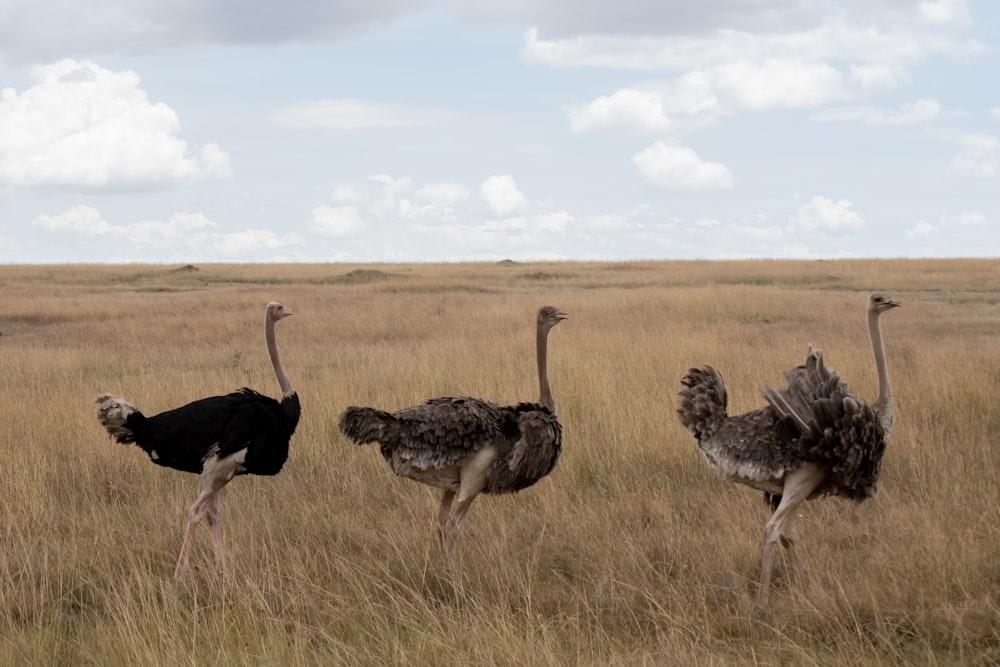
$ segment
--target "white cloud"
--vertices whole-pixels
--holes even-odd
[[[415,221],[427,224],[433,224],[441,220],[435,220],[434,215],[437,209],[434,205],[428,204],[421,205],[415,204],[408,199],[401,199],[398,204],[398,215],[401,220],[410,221]]]
[[[179,212],[174,214],[166,221],[153,220],[149,221],[141,221],[125,225],[115,226],[114,233],[134,244],[156,247],[167,247],[176,243],[184,244],[199,236],[198,230],[214,227],[214,223],[204,214],[191,212]]]
[[[718,106],[714,93],[708,86],[705,77],[694,74],[682,78],[671,85],[655,90],[621,89],[609,96],[601,96],[588,104],[570,108],[570,126],[573,131],[579,133],[613,133],[664,136],[675,135],[712,122]]]
[[[820,62],[810,62],[795,58],[782,59],[768,59],[762,62],[738,61],[719,66],[713,73],[714,88],[724,107],[733,111],[764,111],[773,109],[813,107],[846,97],[848,93],[843,84],[843,77],[840,71],[828,64]]]
[[[697,37],[668,34],[666,30],[657,35],[642,37],[594,32],[564,39],[542,39],[535,28],[525,33],[521,55],[524,62],[553,67],[594,67],[651,70],[694,70],[743,61],[754,62],[797,60],[816,62],[844,61],[848,64],[860,64],[899,68],[933,55],[966,58],[989,53],[988,45],[966,35],[954,33],[949,26],[933,24],[911,17],[867,15],[828,17],[810,28],[798,29],[791,26],[757,33],[724,28],[696,33]],[[866,3],[856,3],[854,7],[864,13]]]
[[[721,190],[733,188],[733,180],[728,168],[720,163],[702,161],[691,148],[674,146],[659,141],[633,156],[632,161],[642,182],[649,188],[655,191],[672,191],[677,190],[698,191]]]
[[[890,90],[896,88],[906,77],[904,72],[897,66],[885,64],[858,63],[850,65],[847,80],[858,87],[862,93],[874,90]]]
[[[779,29],[757,33],[723,28],[697,33],[697,37],[670,34],[636,37],[619,34],[594,34],[546,40],[535,30],[527,31],[521,57],[527,62],[554,67],[601,67],[682,73],[668,81],[624,88],[569,109],[570,125],[575,132],[599,132],[674,137],[732,114],[796,108],[814,108],[840,100],[849,100],[880,89],[891,89],[908,80],[910,66],[936,54],[963,60],[988,53],[989,47],[957,30],[967,26],[965,4],[958,0],[943,0],[893,8],[857,3],[847,13],[828,17],[810,27]],[[938,101],[924,98],[895,112],[866,109],[863,117],[873,124],[898,124],[930,120],[940,113]]]
[[[302,240],[295,234],[280,235],[267,229],[246,229],[230,231],[216,231],[217,225],[201,212],[176,212],[166,220],[145,220],[118,225],[106,222],[99,210],[79,204],[58,215],[42,215],[33,221],[34,225],[65,238],[69,234],[76,235],[80,243],[91,245],[96,244],[108,261],[161,261],[166,258],[175,258],[187,261],[227,261],[233,259],[249,260],[253,258],[274,259],[273,251],[300,244]]]
[[[546,201],[534,202],[525,197],[510,174],[493,175],[480,183],[478,195],[465,184],[454,182],[414,183],[412,178],[380,174],[361,181],[334,184],[333,191],[350,193],[357,210],[333,212],[331,206],[319,206],[313,211],[324,211],[330,229],[340,231],[346,227],[353,235],[342,237],[331,255],[342,260],[414,261],[429,258],[439,261],[518,259],[567,258],[567,229],[572,225],[575,233],[579,228],[577,218],[567,210],[556,208]],[[589,250],[587,224],[579,240],[573,239],[570,243],[581,243]],[[354,224],[362,218],[365,224],[364,229]]]
[[[393,105],[356,99],[329,99],[295,104],[271,113],[271,120],[280,126],[296,128],[315,128],[341,131],[345,130],[407,128],[445,123],[453,119],[455,114],[446,110],[426,108],[404,105]]]
[[[450,207],[468,199],[470,195],[469,189],[465,185],[457,183],[444,182],[446,183],[433,183],[423,186],[416,190],[416,197],[433,205],[439,207]]]
[[[621,89],[608,96],[600,96],[588,104],[572,107],[569,113],[571,130],[580,133],[611,133],[671,137],[714,123],[719,116],[748,112],[760,112],[774,109],[814,107],[849,96],[841,73],[829,65],[791,60],[768,60],[761,63],[741,61],[693,71],[675,80],[658,85],[647,84],[643,89],[629,88]]]
[[[257,255],[263,251],[272,251],[282,249],[288,245],[288,240],[270,230],[262,229],[242,230],[220,234],[204,235],[204,240],[211,243],[210,247],[224,259],[238,259]]]
[[[562,36],[582,35],[705,34],[724,27],[738,33],[776,34],[782,31],[808,31],[825,14],[834,14],[846,23],[929,30],[958,26],[971,22],[965,0],[923,0],[807,2],[800,0],[757,0],[751,4],[732,1],[651,3],[647,0],[578,0],[569,5],[563,0],[475,0],[461,3],[381,1],[364,3],[322,2],[297,2],[292,12],[285,5],[264,3],[249,17],[239,13],[246,7],[233,2],[130,2],[126,0],[104,0],[88,3],[40,3],[30,0],[5,0],[0,5],[0,46],[9,61],[15,55],[21,62],[39,59],[39,54],[85,52],[175,52],[190,44],[264,46],[353,40],[379,26],[392,25],[403,17],[426,11],[448,12],[471,23],[536,26],[544,33]]]
[[[527,200],[518,188],[512,176],[508,175],[493,175],[480,185],[480,195],[493,212],[500,216],[504,216],[524,208],[527,204]]]
[[[179,53],[187,48],[231,46],[263,47],[308,42],[328,42],[340,39],[356,39],[374,27],[390,24],[397,18],[413,13],[420,4],[397,2],[353,3],[329,2],[294,2],[294,10],[284,3],[262,3],[249,15],[244,4],[227,0],[198,1],[126,0],[95,0],[91,2],[38,3],[32,0],[3,0],[0,4],[0,53],[6,61],[39,62],[68,53]]]
[[[539,229],[546,231],[561,232],[565,230],[567,226],[574,221],[574,217],[563,209],[558,211],[544,212],[538,215],[535,219],[535,223]]]
[[[862,230],[865,226],[865,222],[855,210],[851,202],[843,199],[837,201],[821,196],[816,196],[812,200],[800,207],[796,213],[790,218],[788,229],[792,231],[813,231],[817,230],[836,233],[841,232]]]
[[[906,234],[907,238],[927,237],[937,234],[948,234],[987,231],[991,228],[995,228],[996,224],[991,225],[985,215],[979,211],[954,214],[944,214],[935,225],[922,220],[916,222]]]
[[[582,133],[621,130],[655,134],[673,130],[672,124],[666,116],[659,96],[651,93],[630,89],[622,89],[609,96],[601,96],[585,106],[576,106],[570,110],[570,125],[574,132]]]
[[[922,220],[915,223],[905,234],[906,238],[911,240],[918,239],[926,239],[934,233],[934,226]]]
[[[953,159],[950,165],[950,171],[957,175],[970,176],[983,179],[990,179],[1000,175],[1000,139],[994,136],[974,134],[957,135],[957,141],[961,147],[960,151]]]
[[[811,117],[818,121],[847,121],[862,122],[868,125],[881,126],[902,125],[915,123],[928,122],[940,117],[941,107],[939,102],[932,98],[924,98],[911,102],[903,104],[898,111],[872,107],[848,107],[833,109],[815,114]]]
[[[69,231],[87,235],[105,235],[112,231],[111,225],[102,218],[100,212],[92,207],[81,205],[77,205],[58,215],[40,215],[32,223],[49,231]]]
[[[990,109],[990,116],[995,119],[1000,120],[1000,107],[994,107]]]
[[[892,245],[894,255],[939,256],[961,254],[960,248],[979,247],[978,255],[1000,255],[1000,221],[991,222],[981,215],[949,216],[932,225],[915,225],[903,241],[904,230],[890,231],[871,227],[849,200],[818,196],[795,204],[782,223],[762,212],[736,216],[700,212],[687,214],[667,213],[663,208],[645,204],[628,210],[578,213],[541,201],[525,200],[519,210],[500,215],[475,196],[456,200],[453,205],[444,201],[432,202],[415,194],[432,188],[411,179],[384,175],[349,184],[363,201],[358,204],[358,214],[367,224],[361,235],[339,238],[330,255],[341,260],[364,261],[493,261],[507,257],[520,260],[572,258],[580,259],[621,258],[840,258],[870,256],[883,230],[896,240]],[[686,174],[703,163],[690,149],[674,147]],[[382,205],[386,189],[404,185],[394,207]]]
[[[906,239],[913,242],[919,254],[923,256],[951,257],[970,256],[997,256],[1000,252],[1000,218],[990,219],[979,210],[959,213],[945,213],[934,223],[918,219],[905,233]]]
[[[309,224],[309,229],[323,236],[338,238],[353,238],[362,235],[366,230],[366,226],[355,206],[341,206],[335,207],[322,205],[312,209]]]
[[[180,131],[180,122],[175,112],[163,103],[152,103],[139,85],[139,77],[131,71],[113,72],[86,60],[65,60],[31,69],[36,84],[19,94],[12,88],[0,89],[0,181],[16,186],[53,185],[97,187],[144,187],[165,186],[180,182],[230,177],[229,157],[214,143],[193,150],[176,136]]]
[[[965,0],[921,0],[918,5],[918,15],[921,21],[930,24],[966,24],[971,20]]]
[[[331,197],[336,206],[321,206],[314,209],[310,226],[323,231],[328,235],[344,238],[354,238],[364,235],[370,224],[381,226],[386,221],[398,221],[413,225],[441,225],[455,222],[457,216],[455,208],[471,199],[468,187],[462,184],[450,182],[428,183],[416,189],[411,177],[397,178],[387,174],[375,174],[362,181],[334,184]]]
[[[412,179],[408,177],[398,179],[386,174],[376,174],[368,177],[368,188],[366,188],[366,204],[369,211],[378,216],[383,216],[398,212],[399,208],[399,202],[410,195],[413,191]],[[374,199],[370,188],[374,184]]]
[[[364,192],[359,188],[351,184],[338,184],[334,186],[331,196],[331,202],[343,205],[356,205],[364,202],[365,198]]]

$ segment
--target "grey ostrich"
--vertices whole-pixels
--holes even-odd
[[[738,482],[763,491],[774,511],[765,525],[759,587],[756,602],[758,612],[766,609],[777,544],[786,547],[793,568],[799,564],[794,550],[796,511],[804,500],[832,494],[860,502],[874,495],[882,456],[893,422],[893,405],[880,322],[881,314],[901,304],[879,293],[870,295],[867,308],[867,323],[878,376],[878,396],[871,406],[856,399],[837,372],[825,366],[821,352],[810,347],[805,362],[785,371],[788,387],[763,389],[768,405],[740,415],[727,415],[727,393],[721,375],[710,366],[692,368],[682,380],[678,412],[681,422],[693,433],[706,460],[730,482]]]
[[[217,567],[223,567],[220,494],[222,490],[235,476],[244,474],[275,475],[281,470],[288,456],[290,439],[300,418],[300,401],[284,369],[275,340],[275,323],[293,313],[280,303],[270,302],[265,308],[265,343],[281,392],[281,402],[247,388],[224,395],[200,399],[180,407],[147,417],[134,406],[120,397],[106,394],[97,397],[97,418],[114,440],[122,444],[134,443],[144,450],[154,464],[177,470],[200,474],[201,492],[190,508],[174,578],[181,579],[187,571],[196,524],[207,517]]]
[[[443,490],[435,524],[439,541],[449,560],[453,558],[455,539],[471,503],[479,493],[501,494],[515,492],[532,485],[552,471],[560,455],[562,433],[547,375],[547,341],[550,330],[569,315],[556,308],[547,305],[538,311],[536,343],[540,395],[537,402],[503,406],[482,399],[469,397],[440,397],[391,413],[371,407],[347,407],[339,417],[339,426],[342,433],[357,444],[378,443],[388,468],[397,474]]]

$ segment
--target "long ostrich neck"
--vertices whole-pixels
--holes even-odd
[[[555,402],[552,396],[547,376],[547,340],[548,328],[540,324],[538,327],[536,337],[537,359],[538,372],[540,391],[539,403],[547,407],[554,412],[555,410]]]
[[[868,312],[868,327],[876,365],[878,380],[878,397],[873,405],[887,433],[891,429],[893,413],[893,401],[890,384],[880,322],[880,313],[873,310]]]
[[[265,321],[265,337],[267,350],[278,381],[283,397],[289,395],[294,392],[290,381],[284,369],[276,342],[275,337],[275,321],[268,312]]]

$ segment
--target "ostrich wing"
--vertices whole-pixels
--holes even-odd
[[[821,351],[810,348],[805,362],[785,371],[789,387],[781,389],[771,388],[762,391],[779,418],[780,424],[796,436],[790,439],[802,459],[819,463],[829,474],[822,487],[822,492],[834,492],[855,500],[862,500],[874,494],[885,444],[885,435],[873,408],[857,400],[837,372],[825,366]]]
[[[553,412],[541,404],[522,403],[517,405],[504,408],[505,418],[502,431],[503,437],[498,440],[497,457],[487,475],[485,491],[489,493],[513,493],[534,484],[553,470],[561,453],[562,445],[562,429]]]
[[[294,430],[294,424],[289,423],[284,411],[278,401],[249,389],[244,389],[231,395],[240,399],[228,420],[216,446],[209,453],[223,459],[246,449],[244,463],[247,471],[257,474],[277,474],[287,458],[289,440]]]
[[[186,472],[201,473],[202,463],[207,453],[221,441],[242,400],[239,392],[225,395],[204,398],[150,417],[137,420],[134,426],[136,443],[149,454],[154,463]],[[131,417],[128,426],[133,425]]]
[[[543,406],[532,404],[516,405],[518,428],[520,435],[515,444],[509,460],[509,468],[519,475],[534,481],[548,474],[554,468],[561,453],[562,443],[562,427],[553,413]]]
[[[390,428],[384,429],[379,441],[384,446],[388,446],[402,457],[421,469],[441,468],[461,461],[470,453],[492,443],[500,436],[503,419],[502,408],[496,404],[485,400],[467,397],[442,397],[429,400],[422,404],[402,409],[392,415],[393,420]]]

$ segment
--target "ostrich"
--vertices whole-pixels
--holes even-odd
[[[185,472],[200,473],[200,494],[190,508],[174,576],[179,581],[187,571],[195,528],[202,517],[207,517],[216,565],[223,569],[220,495],[222,488],[238,474],[276,475],[288,457],[289,442],[300,417],[300,403],[281,362],[274,334],[275,323],[293,312],[278,302],[267,303],[265,313],[265,340],[268,353],[282,393],[281,402],[246,388],[225,395],[200,399],[178,408],[147,417],[122,398],[108,394],[96,397],[97,417],[111,438],[122,444],[135,443],[145,451],[153,463]]]
[[[560,455],[562,431],[547,377],[547,340],[549,331],[569,315],[547,305],[538,311],[536,342],[540,395],[537,402],[503,406],[482,399],[467,397],[440,397],[391,413],[369,407],[348,407],[339,417],[339,427],[342,433],[357,444],[377,442],[387,465],[395,474],[442,489],[441,501],[436,517],[436,535],[450,563],[453,558],[455,539],[471,503],[479,493],[512,493],[532,485],[552,471]]]
[[[799,564],[794,550],[796,510],[804,500],[832,494],[860,502],[874,495],[882,456],[893,423],[893,405],[880,322],[881,314],[901,304],[877,292],[869,297],[867,309],[867,323],[877,371],[879,395],[871,406],[857,400],[836,371],[826,368],[821,351],[810,347],[805,362],[785,371],[788,388],[762,390],[769,405],[740,415],[727,416],[727,394],[721,375],[710,366],[692,368],[682,380],[678,412],[681,422],[693,433],[706,460],[719,471],[727,481],[741,483],[763,491],[774,512],[765,525],[759,587],[756,602],[758,612],[766,609],[777,544],[786,547],[793,568]]]

